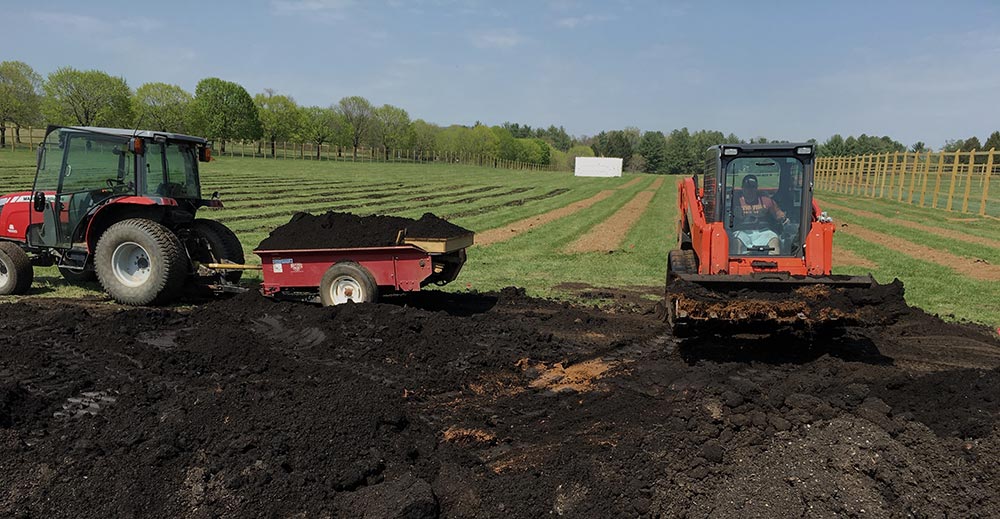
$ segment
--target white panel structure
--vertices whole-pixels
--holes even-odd
[[[588,177],[622,177],[623,158],[576,157],[574,172],[575,176]]]

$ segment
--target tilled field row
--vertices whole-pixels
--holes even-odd
[[[257,211],[250,214],[245,214],[220,217],[215,219],[224,222],[236,222],[246,220],[261,220],[289,214],[289,209],[294,212],[327,211],[339,211],[358,208],[376,207],[402,199],[398,190],[393,189],[389,192],[366,192],[350,197],[337,199],[337,201],[346,203],[334,203],[334,198],[323,198],[307,203],[295,203],[265,206],[275,208],[275,210],[268,211]],[[431,196],[441,192],[438,188],[411,192],[418,197]],[[484,193],[484,189],[489,190],[500,188],[498,186],[487,186],[486,188],[478,187],[456,194]],[[236,207],[233,209],[238,211],[244,208]],[[375,200],[381,201],[372,203],[366,203]],[[440,196],[449,196],[447,193]]]
[[[276,205],[285,206],[292,204],[301,204],[310,205],[324,202],[328,203],[354,199],[375,200],[398,197],[404,194],[422,194],[432,192],[451,192],[469,187],[464,185],[448,186],[435,190],[401,189],[397,187],[392,187],[387,190],[383,189],[362,188],[323,192],[319,191],[309,191],[297,196],[285,196],[267,203],[263,203],[258,199],[245,203],[233,204],[234,209],[241,210],[272,207]],[[503,188],[501,186],[483,186],[472,189],[470,193],[490,191]]]
[[[1000,265],[992,265],[985,262],[956,255],[949,252],[919,244],[891,235],[867,229],[857,223],[850,225],[841,225],[838,231],[857,237],[878,247],[883,247],[901,253],[918,260],[931,262],[951,269],[960,275],[978,280],[989,281],[1000,281]]]
[[[372,214],[376,213],[391,214],[395,212],[409,211],[408,212],[445,207],[455,204],[467,204],[486,199],[519,193],[532,188],[516,188],[509,191],[485,196],[477,196],[469,197],[470,194],[479,194],[483,192],[478,189],[465,192],[454,193],[438,196],[420,196],[405,200],[384,200],[382,204],[356,203],[324,206],[323,210],[356,212],[360,214]],[[253,227],[248,228],[243,226],[238,222],[233,226],[234,230],[245,232],[264,232],[274,228],[272,221],[273,217],[269,216],[267,222],[250,219],[258,223]],[[409,202],[405,205],[399,206],[389,205],[401,202]],[[279,214],[277,218],[287,217],[287,213]],[[365,211],[353,211],[362,207]],[[464,197],[455,200],[455,196]]]
[[[607,219],[595,226],[589,231],[566,247],[564,252],[571,253],[594,252],[607,252],[617,249],[633,227],[645,213],[656,192],[664,183],[664,178],[658,178],[645,190],[638,192],[633,198]]]
[[[904,219],[897,218],[887,222],[893,225],[897,225],[908,228],[933,234],[940,237],[993,248],[1000,249],[1000,241],[995,240],[986,237],[967,234],[948,229],[944,229]],[[835,210],[844,212],[855,216],[877,220],[886,220],[883,216],[877,213],[872,212],[859,209],[854,209],[829,202],[824,202],[824,207],[828,207]]]

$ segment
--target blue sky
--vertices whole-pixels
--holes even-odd
[[[274,0],[270,1],[134,2],[16,2],[2,6],[4,33],[0,60],[22,59],[44,75],[61,66],[101,70],[125,77],[133,88],[150,81],[172,82],[192,91],[200,78],[215,76],[243,84],[252,95],[270,87],[307,105],[330,105],[346,95],[363,95],[376,104],[390,103],[407,109],[412,117],[443,124],[522,122],[534,126],[556,124],[577,135],[632,126],[646,130],[717,129],[744,137],[763,136],[790,140],[825,139],[833,134],[887,134],[909,145],[920,139],[937,148],[948,138],[985,137],[1000,126],[1000,1],[918,2],[841,1],[679,2],[541,0],[517,2],[454,0]]]

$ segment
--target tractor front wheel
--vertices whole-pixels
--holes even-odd
[[[319,287],[321,301],[324,306],[338,305],[349,302],[358,303],[371,303],[376,301],[378,296],[376,282],[367,269],[354,262],[340,262],[331,266],[323,276]]]
[[[33,281],[33,268],[29,258],[23,249],[13,242],[3,241],[0,244],[0,295],[18,295],[27,293]]]
[[[175,234],[160,224],[149,219],[135,218],[121,221],[108,228],[98,241],[94,262],[98,279],[105,290],[116,302],[129,305],[155,305],[168,303],[176,298],[183,287],[187,273],[187,259],[180,241]]]

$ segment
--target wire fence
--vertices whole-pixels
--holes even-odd
[[[553,166],[500,158],[490,154],[432,150],[380,148],[360,146],[356,149],[350,146],[327,144],[280,142],[272,143],[268,141],[217,141],[213,143],[212,156],[251,158],[270,160],[308,160],[387,163],[392,162],[461,164],[512,170],[535,171],[551,171]],[[22,128],[19,132],[8,126],[5,130],[5,147],[10,150],[36,148],[44,139],[45,130],[41,128]]]
[[[918,206],[996,218],[1000,218],[1000,154],[992,149],[988,151],[952,152],[901,152],[844,157],[821,157],[817,159],[815,181],[817,189],[835,193],[891,200]]]

